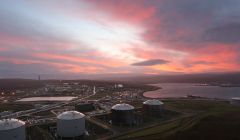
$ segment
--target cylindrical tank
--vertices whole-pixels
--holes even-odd
[[[79,112],[75,111],[66,111],[57,116],[57,132],[58,136],[66,138],[70,138],[80,136],[84,134],[85,130],[85,115]]]
[[[231,98],[230,102],[231,104],[236,106],[240,106],[240,98],[236,97],[235,98]]]
[[[157,117],[160,116],[162,116],[163,108],[164,103],[158,100],[154,99],[152,100],[148,100],[144,102],[143,103],[143,113],[144,111],[145,115],[149,115]]]
[[[25,123],[22,121],[15,119],[3,119],[5,120],[0,120],[0,139],[3,140],[26,140]]]
[[[112,123],[115,124],[123,124],[132,125],[134,121],[134,107],[128,104],[117,104],[113,106],[112,105],[111,113],[112,119]]]

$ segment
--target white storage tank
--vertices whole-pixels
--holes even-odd
[[[0,120],[0,140],[26,140],[25,123],[22,121],[15,119],[3,119],[5,120]]]
[[[113,124],[123,124],[132,125],[134,122],[134,107],[128,104],[122,103],[124,104],[117,104],[113,106],[112,107],[111,111],[112,121]]]
[[[67,138],[77,137],[83,135],[85,131],[85,115],[79,112],[75,111],[66,111],[57,116],[57,132],[58,136],[62,137]]]
[[[152,100],[148,100],[144,102],[143,103],[143,110],[146,115],[147,115],[156,116],[154,117],[162,116],[163,108],[164,103],[158,100],[154,99]]]
[[[240,106],[240,98],[238,97],[234,97],[236,98],[231,98],[230,103],[233,105]]]

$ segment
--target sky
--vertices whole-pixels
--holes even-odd
[[[51,78],[76,76],[75,79],[83,75],[116,74],[168,74],[191,73],[226,72],[238,71],[240,68],[240,0],[125,0],[27,0],[13,0],[11,1],[0,1],[0,78],[29,77],[40,75]]]

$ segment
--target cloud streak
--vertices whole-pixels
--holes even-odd
[[[133,63],[132,66],[148,66],[161,65],[171,63],[169,61],[161,59],[150,59],[152,60],[140,61],[142,62]]]

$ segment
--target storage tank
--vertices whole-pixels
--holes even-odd
[[[15,119],[3,119],[5,120],[0,120],[0,139],[3,140],[26,140],[25,127],[25,123],[22,121]]]
[[[134,122],[134,107],[128,104],[117,104],[113,106],[112,105],[111,111],[112,123],[115,124],[123,124],[132,125]]]
[[[79,112],[75,111],[66,111],[57,116],[57,132],[58,136],[66,138],[71,138],[83,135],[85,131],[85,115]]]
[[[143,103],[143,111],[145,115],[149,115],[157,117],[162,116],[163,108],[164,103],[158,100],[154,99],[152,100],[148,100],[144,102]]]
[[[233,105],[240,106],[240,98],[238,97],[234,97],[236,98],[231,98],[230,103]]]

